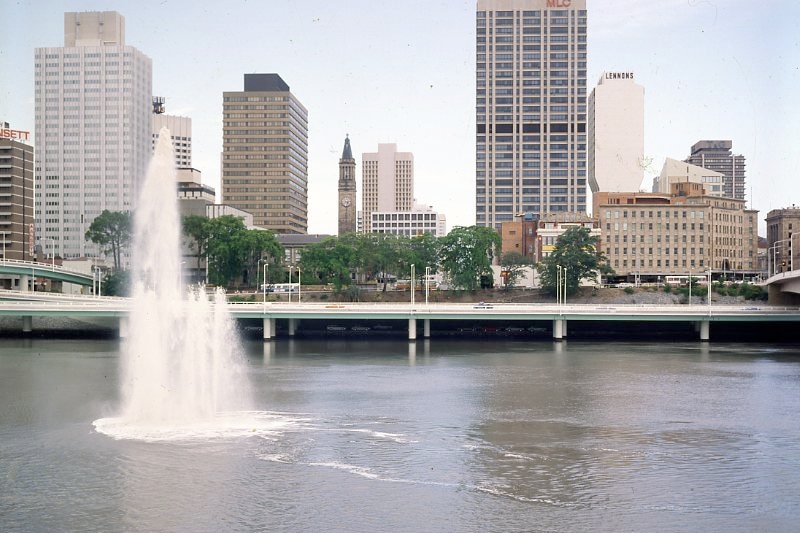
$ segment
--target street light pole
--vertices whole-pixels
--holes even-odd
[[[691,305],[692,301],[691,297],[692,281],[692,271],[690,267],[689,271],[688,286],[688,293],[689,305]]]
[[[298,303],[301,303],[301,294],[302,282],[301,277],[302,279],[301,272],[301,268],[302,267],[298,266]]]
[[[292,277],[293,265],[289,265],[289,277],[288,282],[289,280],[288,288],[287,299],[290,303],[291,301],[292,285]]]
[[[430,268],[429,266],[426,266],[425,273],[425,302],[427,306],[428,304],[429,290]]]
[[[411,292],[411,303],[412,307],[414,305],[415,287],[415,281],[414,277],[415,273],[415,266],[412,262],[411,267],[411,288],[410,286]]]
[[[55,272],[54,271],[54,261],[55,253],[54,240],[51,236],[50,241],[51,239],[51,271]]]
[[[267,279],[266,280],[267,273],[267,269],[268,263],[265,261],[263,265],[262,287],[263,295],[263,303],[267,302],[266,301],[266,297]]]

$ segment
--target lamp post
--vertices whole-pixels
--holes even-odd
[[[262,284],[263,299],[262,302],[266,304],[266,300],[267,278],[267,270],[268,262],[264,261],[263,267]]]
[[[301,275],[301,268],[302,267],[298,266],[298,303],[302,302],[301,301],[301,288],[302,284]]]
[[[292,277],[293,265],[290,265],[289,268],[288,288],[287,295],[287,301],[291,302],[292,282]]]
[[[566,305],[567,285],[567,267],[564,267],[563,282],[562,304]]]
[[[711,269],[709,266],[708,275],[708,298],[709,314],[710,316],[711,302]]]
[[[691,305],[692,301],[691,297],[692,281],[692,270],[690,267],[689,271],[688,284],[688,297],[689,305]]]
[[[426,266],[425,271],[425,300],[426,306],[428,305],[429,291],[430,270],[430,266]]]
[[[415,281],[414,277],[415,273],[415,266],[412,262],[411,267],[411,279],[410,288],[411,292],[410,301],[412,306],[414,305],[415,289]]]
[[[51,236],[50,241],[51,239],[51,271],[55,272],[54,271],[54,261],[55,253],[54,240]]]
[[[560,309],[561,303],[561,296],[562,274],[562,268],[560,265],[556,265],[557,267],[557,304]]]

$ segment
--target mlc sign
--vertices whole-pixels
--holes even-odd
[[[550,8],[561,8],[570,7],[571,3],[571,0],[547,0],[547,7]]]

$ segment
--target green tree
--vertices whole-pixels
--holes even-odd
[[[130,296],[130,275],[129,271],[116,271],[114,272],[109,272],[105,277],[101,289],[104,296]]]
[[[341,291],[342,287],[351,285],[351,274],[356,264],[356,238],[354,234],[349,234],[340,238],[334,237],[327,238],[320,242],[309,245],[304,248],[300,261],[300,266],[305,275],[312,273],[318,278],[321,283],[332,283],[336,291]]]
[[[424,277],[426,272],[425,268],[430,268],[430,274],[434,274],[438,272],[438,263],[437,240],[431,233],[424,233],[410,239],[408,243],[410,255],[410,262],[414,264],[417,274],[417,278],[420,284],[424,286]]]
[[[239,278],[244,276],[246,249],[247,245],[246,238],[247,230],[241,218],[230,215],[209,219],[209,238],[207,248],[209,279],[211,283],[224,286],[229,285]]]
[[[473,291],[479,287],[481,276],[492,276],[491,264],[497,250],[501,249],[501,236],[492,228],[480,226],[469,227],[457,227],[445,236],[438,239],[439,259],[440,266],[450,283],[454,288]]]
[[[104,210],[101,214],[94,218],[85,234],[85,238],[100,246],[104,253],[110,252],[113,258],[114,270],[119,270],[121,263],[121,258],[123,251],[130,243],[132,236],[132,218],[130,212],[115,212]]]
[[[558,237],[552,253],[539,264],[539,271],[542,287],[552,294],[556,294],[560,267],[562,274],[566,272],[566,291],[567,295],[576,293],[582,279],[594,279],[598,270],[604,273],[611,270],[606,267],[604,256],[597,246],[598,238],[591,236],[589,229],[584,227],[571,227]]]
[[[519,279],[523,277],[525,267],[531,266],[533,262],[528,258],[517,252],[513,251],[505,253],[501,256],[500,263],[503,272],[505,272],[505,284],[504,289],[507,291],[514,287]]]
[[[262,267],[264,260],[269,264],[268,269],[272,269],[272,265],[282,265],[284,256],[284,248],[277,240],[273,231],[265,230],[252,229],[245,231],[241,239],[245,277],[248,285],[253,285],[254,280],[257,286],[257,281],[262,274]]]
[[[183,218],[182,225],[182,231],[188,247],[195,252],[197,259],[197,270],[200,271],[201,259],[206,257],[211,228],[211,221],[207,217],[196,215],[190,215]]]

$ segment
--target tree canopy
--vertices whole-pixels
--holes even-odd
[[[130,212],[115,212],[104,210],[101,214],[94,218],[84,236],[92,242],[99,245],[104,253],[111,253],[115,271],[120,269],[123,250],[129,246],[132,236],[132,218]]]
[[[492,276],[491,267],[494,255],[501,248],[501,237],[494,229],[482,226],[471,226],[469,227],[457,227],[445,236],[438,239],[439,265],[453,288],[474,291],[480,287],[480,280],[482,276]]]
[[[598,248],[598,238],[591,236],[589,229],[584,227],[571,227],[557,238],[553,252],[541,261],[539,268],[540,277],[543,289],[556,295],[560,269],[566,280],[566,295],[575,294],[582,280],[595,278],[597,271],[604,271],[608,268],[604,263],[605,259],[602,253]]]

